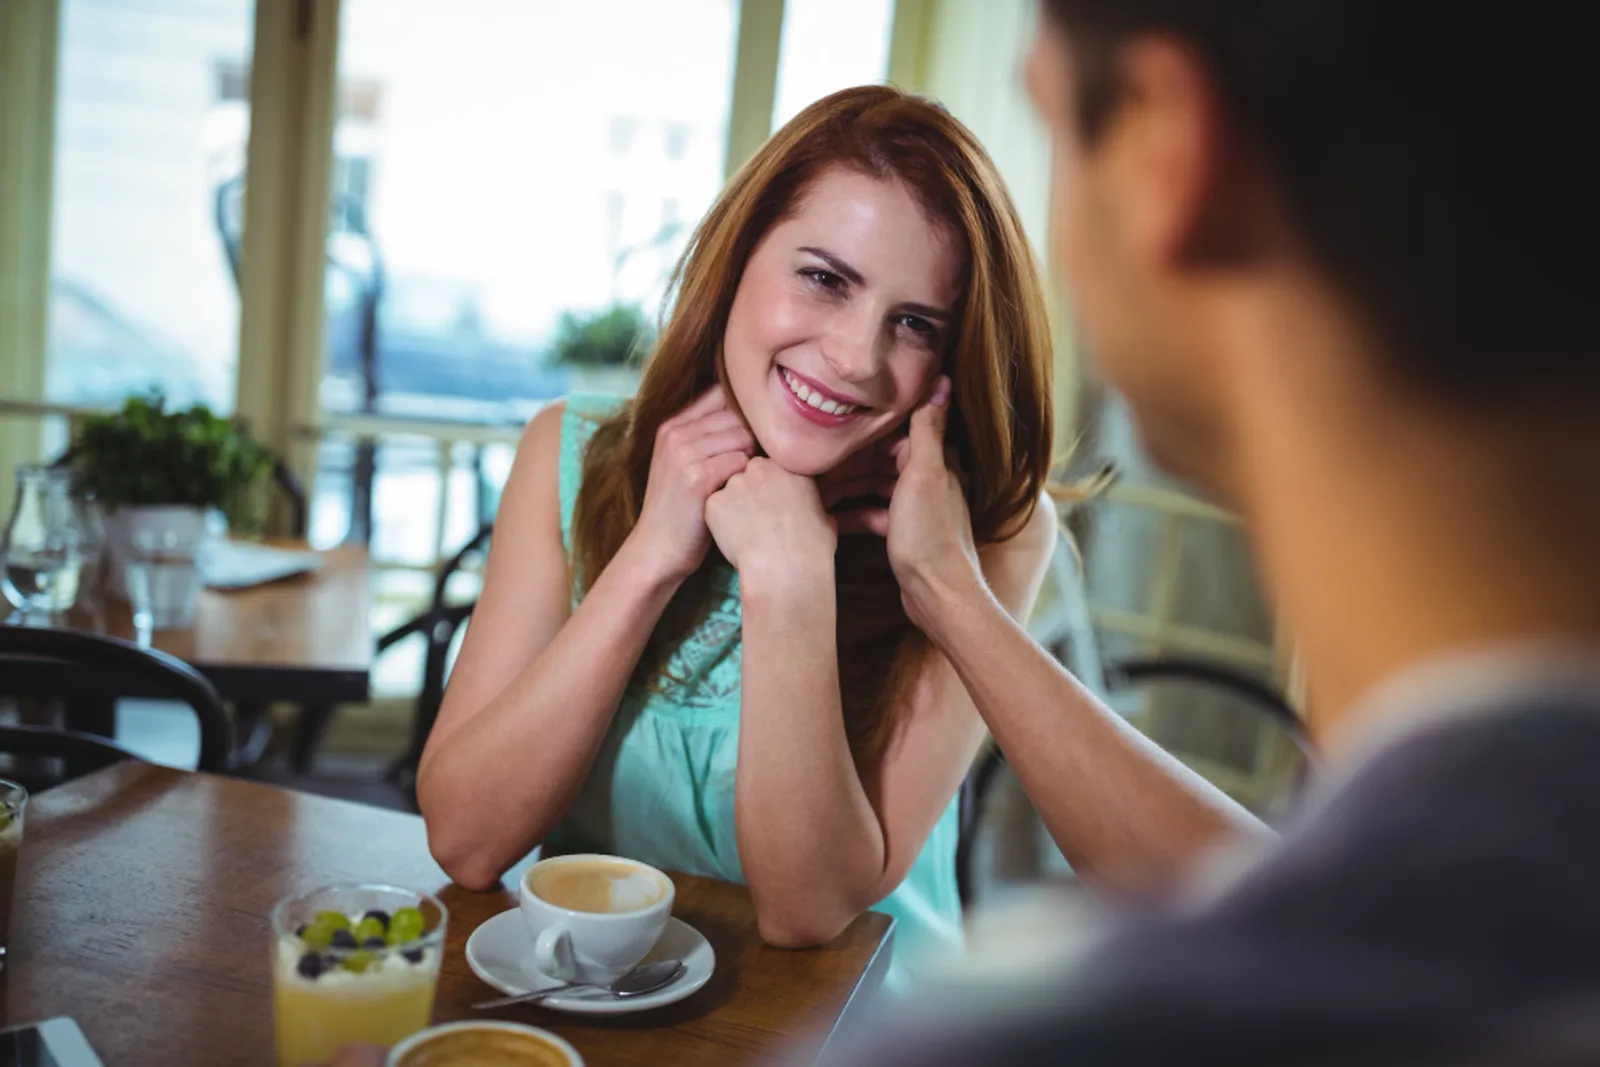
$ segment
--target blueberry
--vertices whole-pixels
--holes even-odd
[[[364,939],[361,943],[361,948],[367,950],[381,950],[387,948],[387,941],[382,937],[371,937]]]
[[[378,921],[386,932],[389,926],[390,920],[390,916],[388,912],[380,909],[372,909],[364,913],[363,920],[372,919]]]
[[[297,971],[302,977],[312,980],[317,979],[325,969],[324,960],[316,953],[312,952],[302,956],[297,967]]]
[[[347,929],[333,931],[330,943],[331,947],[337,949],[357,949],[357,942],[352,932]]]
[[[409,963],[418,964],[422,962],[424,956],[424,952],[421,948],[403,950],[402,955]]]

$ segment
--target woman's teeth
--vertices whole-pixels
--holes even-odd
[[[825,397],[810,388],[783,368],[779,368],[784,382],[793,394],[804,403],[825,413],[840,416],[848,415],[862,409],[862,405],[840,403]]]

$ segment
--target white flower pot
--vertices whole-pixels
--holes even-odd
[[[192,625],[203,585],[202,566],[211,535],[211,524],[204,508],[182,505],[119,507],[107,520],[108,591],[132,605],[136,612],[147,611],[154,629],[182,628]]]
[[[630,398],[637,392],[642,372],[639,368],[627,365],[609,366],[576,365],[572,367],[571,393],[597,397]]]

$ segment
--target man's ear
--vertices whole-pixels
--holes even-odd
[[[1105,207],[1120,216],[1115,222],[1130,255],[1158,270],[1237,256],[1249,240],[1253,185],[1243,172],[1240,148],[1209,70],[1190,46],[1172,37],[1149,35],[1128,41],[1117,49],[1119,92],[1096,153],[1099,157]]]

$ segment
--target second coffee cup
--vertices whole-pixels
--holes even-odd
[[[565,981],[608,984],[634,968],[657,943],[670,916],[674,900],[674,885],[664,873],[643,863],[610,855],[585,854],[554,857],[537,863],[524,874],[519,893],[520,910],[534,942],[531,964],[542,974]]]

